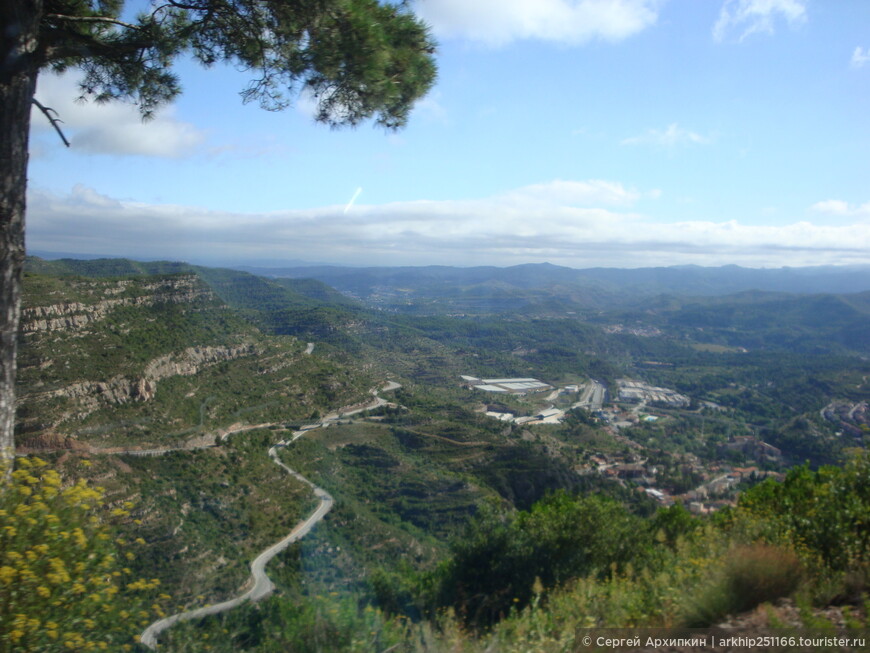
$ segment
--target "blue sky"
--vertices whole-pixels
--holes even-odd
[[[230,69],[203,69],[187,61],[176,66],[185,90],[180,99],[143,126],[133,106],[76,104],[76,76],[41,76],[36,97],[59,112],[73,147],[65,149],[40,113],[33,114],[27,247],[32,250],[187,260],[209,264],[274,264],[297,260],[354,265],[507,265],[544,261],[578,268],[692,264],[773,267],[825,264],[870,264],[870,1],[846,0],[419,0],[414,6],[438,38],[439,81],[401,132],[389,133],[371,126],[335,131],[313,123],[311,105],[303,98],[290,110],[273,114],[239,101],[246,77]]]

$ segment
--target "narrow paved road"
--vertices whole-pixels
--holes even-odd
[[[250,589],[237,597],[226,601],[185,612],[172,615],[151,624],[140,636],[141,643],[152,650],[157,649],[157,639],[161,633],[180,621],[186,621],[196,619],[230,610],[249,600],[257,601],[269,595],[274,590],[274,585],[265,572],[265,567],[269,561],[291,544],[308,534],[311,530],[333,507],[334,499],[330,494],[284,464],[278,458],[277,449],[286,445],[283,441],[269,449],[269,454],[273,461],[297,479],[313,488],[315,496],[319,499],[318,507],[304,520],[298,523],[288,535],[259,554],[251,564],[251,578],[253,583]],[[291,442],[301,436],[304,432],[295,432]]]
[[[287,466],[278,459],[277,449],[286,446],[313,429],[307,428],[293,433],[289,443],[283,440],[269,449],[268,453],[274,462],[300,481],[311,487],[319,502],[317,508],[304,520],[298,523],[288,535],[259,554],[251,564],[251,588],[235,598],[216,604],[172,615],[151,624],[140,636],[140,643],[153,650],[157,649],[157,640],[161,633],[180,621],[187,621],[227,611],[236,607],[247,601],[257,601],[269,595],[275,587],[264,570],[268,562],[292,543],[307,535],[316,524],[330,511],[334,504],[334,499],[330,494]],[[345,412],[340,411],[327,417],[322,423],[316,426],[323,427],[338,419],[383,405],[388,403],[378,396],[379,390],[372,390],[374,399],[371,404]],[[220,435],[220,440],[226,440],[229,435],[240,432],[269,426],[267,423],[258,425],[234,427]],[[401,388],[400,384],[390,381],[379,391],[389,391]]]

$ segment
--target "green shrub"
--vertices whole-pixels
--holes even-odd
[[[172,653],[239,653],[245,651],[260,653],[367,653],[371,651],[403,651],[402,643],[410,641],[410,623],[404,618],[388,618],[380,611],[368,605],[362,605],[350,594],[340,597],[335,592],[328,595],[302,596],[274,596],[255,604],[247,603],[232,611],[196,622],[183,622],[168,631],[160,644],[160,650]]]
[[[754,544],[735,547],[728,555],[721,570],[710,584],[700,590],[698,595],[691,599],[686,612],[686,625],[690,627],[702,627],[711,625],[727,615],[747,611],[757,606],[791,594],[798,588],[802,575],[801,562],[793,551],[761,543]]]
[[[574,497],[563,492],[559,492],[535,504],[530,511],[518,513],[515,517],[505,518],[492,514],[485,514],[472,524],[465,536],[453,543],[453,556],[441,570],[437,601],[440,606],[452,606],[468,625],[487,626],[528,603],[535,594],[533,587],[541,582],[548,590],[573,579],[589,575],[603,579],[641,561],[648,541],[644,520],[630,513],[618,502],[599,496]]]
[[[870,455],[860,454],[843,468],[827,466],[814,471],[805,466],[792,469],[781,484],[768,480],[743,494],[738,504],[737,521],[754,522],[758,531],[756,535],[770,542],[780,543],[793,549],[806,560],[817,559],[827,570],[842,572],[870,563]]]

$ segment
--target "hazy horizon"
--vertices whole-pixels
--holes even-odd
[[[395,134],[371,127],[334,131],[313,123],[312,103],[303,97],[288,112],[270,113],[239,101],[247,77],[227,66],[202,69],[191,61],[179,62],[183,96],[143,125],[133,105],[77,103],[76,73],[41,75],[36,99],[57,111],[73,147],[65,149],[40,112],[33,115],[27,238],[33,249],[198,260],[307,260],[356,265],[507,265],[545,261],[576,268],[684,265],[767,267],[870,263],[870,200],[866,170],[870,101],[870,2],[832,3],[815,0],[631,0],[477,1],[426,0],[411,4],[438,38],[438,84],[413,110],[407,128]]]
[[[764,271],[793,270],[870,270],[870,264],[829,264],[825,265],[760,267],[734,264],[711,265],[685,264],[634,267],[602,266],[577,267],[552,263],[547,261],[535,262],[513,263],[509,265],[443,265],[439,264],[399,265],[380,264],[364,265],[297,260],[233,261],[212,261],[197,259],[181,259],[150,257],[127,256],[108,254],[61,252],[35,250],[28,251],[26,255],[50,261],[63,259],[84,260],[117,259],[127,259],[140,262],[157,262],[164,261],[211,267],[237,269],[257,269],[270,270],[315,267],[344,267],[357,269],[372,268],[409,268],[442,267],[461,269],[469,269],[487,267],[502,269],[526,266],[552,266],[580,271],[593,269],[636,270],[655,268],[681,268],[716,269],[731,268]]]

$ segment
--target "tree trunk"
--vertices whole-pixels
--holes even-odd
[[[41,0],[0,0],[0,108],[0,466],[8,475],[14,453],[15,387],[18,328],[21,311],[21,282],[25,251],[25,209],[30,115],[38,71],[37,57],[38,29],[42,8]]]

